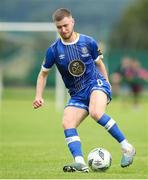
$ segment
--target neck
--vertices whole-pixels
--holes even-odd
[[[68,39],[63,39],[63,41],[69,43],[73,42],[77,39],[77,35],[78,36],[76,32],[73,32],[70,38]]]

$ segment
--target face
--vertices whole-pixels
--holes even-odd
[[[57,21],[55,22],[58,32],[63,39],[66,40],[70,39],[72,37],[74,25],[74,19],[71,17],[66,17],[60,21]]]

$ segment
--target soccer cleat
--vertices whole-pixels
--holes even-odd
[[[136,153],[135,149],[132,145],[131,148],[127,150],[126,149],[122,149],[123,153],[121,161],[121,167],[123,167],[123,168],[128,166],[132,164],[134,157]]]
[[[80,172],[87,172],[88,174],[89,170],[88,166],[84,165],[86,164],[78,163],[73,163],[71,164],[66,165],[63,167],[63,171],[66,172],[77,172],[75,171]]]

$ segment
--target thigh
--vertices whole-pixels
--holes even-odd
[[[108,98],[105,92],[104,92],[100,90],[95,90],[93,91],[92,92],[90,97],[89,110],[90,115],[93,119],[97,120],[104,114],[107,104]]]
[[[82,108],[79,108],[71,106],[67,106],[64,110],[63,120],[62,124],[64,129],[73,128],[74,128],[78,127],[83,120],[87,117],[88,113],[88,111]]]

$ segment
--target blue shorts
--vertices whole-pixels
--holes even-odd
[[[90,82],[90,85],[83,89],[73,95],[71,95],[71,97],[66,106],[66,107],[68,106],[72,106],[85,109],[85,110],[89,111],[89,106],[90,96],[93,90],[98,90],[102,91],[107,95],[108,99],[108,103],[110,102],[112,98],[112,94],[111,89],[109,83],[105,80],[99,79],[95,81],[94,80],[91,84]]]

